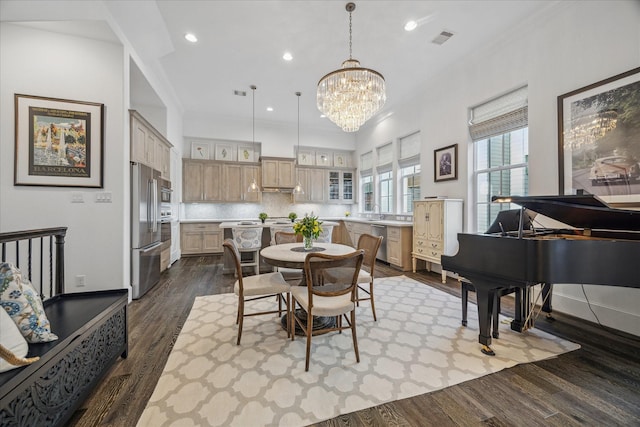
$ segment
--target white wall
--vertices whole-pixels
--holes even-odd
[[[466,199],[465,230],[475,232],[473,225],[471,192],[472,152],[467,126],[468,108],[525,84],[529,87],[529,180],[531,195],[558,194],[556,101],[559,95],[631,69],[640,65],[640,1],[592,1],[588,2],[561,2],[552,9],[523,23],[506,38],[463,60],[433,81],[413,99],[380,124],[365,127],[357,135],[358,154],[420,128],[422,135],[421,166],[421,195],[438,195]],[[592,307],[603,324],[640,336],[640,289],[584,286]],[[459,150],[459,180],[439,183],[433,182],[433,149],[457,143]],[[579,285],[557,285],[554,289],[554,309],[594,321]]]
[[[124,211],[128,203],[123,194],[128,178],[128,145],[124,144],[123,109],[123,45],[47,32],[7,23],[0,23],[0,123],[0,137],[3,142],[0,147],[0,231],[11,231],[45,227],[69,226],[66,242],[66,271],[67,285],[70,291],[82,291],[123,287],[123,278],[129,276],[122,261],[122,253],[129,238],[125,234]],[[14,97],[15,93],[101,103],[105,105],[104,152],[104,189],[13,186],[14,158]],[[95,203],[95,194],[102,191],[112,192],[113,203]],[[86,288],[75,288],[75,275],[86,275]],[[85,203],[71,203],[71,196],[75,193],[82,193]]]

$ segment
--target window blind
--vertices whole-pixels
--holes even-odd
[[[372,151],[365,153],[360,156],[360,164],[361,174],[363,174],[363,172],[372,170],[373,164],[373,155]]]
[[[377,160],[376,169],[378,172],[392,170],[393,154],[393,150],[392,143],[388,143],[384,145],[377,148]]]
[[[470,109],[469,131],[471,138],[475,141],[506,133],[515,130],[528,126],[528,87],[526,86],[479,105]]]
[[[421,135],[419,131],[399,139],[399,160],[398,162],[400,167],[404,167],[416,165],[420,163]]]

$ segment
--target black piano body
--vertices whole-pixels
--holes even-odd
[[[455,256],[441,256],[442,268],[456,273],[470,281],[476,290],[479,324],[479,339],[484,353],[491,354],[491,314],[493,310],[494,294],[502,289],[517,287],[525,289],[538,284],[572,283],[640,288],[640,211],[613,209],[595,195],[563,196],[512,196],[501,200],[517,204],[526,209],[556,220],[575,228],[557,229],[520,229],[516,232],[489,234],[458,233],[459,250]]]

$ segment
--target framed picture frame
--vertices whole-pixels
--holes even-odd
[[[191,142],[191,158],[194,159],[204,160],[208,160],[210,155],[210,147],[208,143],[198,142]]]
[[[104,152],[104,104],[19,94],[15,94],[15,136],[14,185],[103,188]]]
[[[640,95],[640,67],[561,95],[557,98],[558,114],[558,144],[559,194],[593,194],[614,205],[627,205],[640,206]]]
[[[316,153],[316,157],[315,162],[317,166],[329,166],[327,167],[333,166],[333,159],[331,155],[328,154],[330,153],[317,151]]]
[[[228,144],[215,144],[215,160],[224,161],[233,161],[233,150],[232,145]]]
[[[337,167],[349,167],[348,157],[346,154],[342,153],[334,153],[334,166]]]
[[[253,145],[249,144],[250,145],[239,145],[237,148],[237,158],[238,162],[255,162],[254,157],[255,156],[254,149]]]
[[[458,177],[458,154],[457,152],[458,144],[454,144],[449,146],[434,150],[434,181],[438,182],[450,180],[456,180]]]
[[[313,151],[307,150],[300,150],[297,155],[298,159],[298,164],[300,165],[311,166],[315,165],[315,154]]]

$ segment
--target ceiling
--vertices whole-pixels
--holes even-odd
[[[338,68],[349,55],[349,16],[345,9],[346,1],[205,1],[160,0],[156,1],[108,1],[104,4],[143,60],[168,80],[187,115],[227,117],[251,122],[252,112],[251,85],[255,85],[255,121],[297,124],[297,91],[303,92],[300,98],[301,126],[335,130],[340,128],[321,116],[316,106],[316,85],[321,77]],[[428,81],[444,73],[465,55],[508,37],[509,31],[556,1],[501,0],[497,1],[393,1],[359,0],[352,15],[353,34],[352,55],[364,67],[371,68],[383,74],[386,80],[387,103],[377,117],[383,117],[425,88]],[[447,42],[438,46],[431,41],[444,30],[454,34]],[[402,27],[410,18],[419,22],[418,28],[407,33]],[[198,43],[190,43],[183,38],[188,31],[198,36]],[[286,50],[294,56],[290,62],[281,59]],[[246,97],[234,96],[234,90],[246,91]]]

